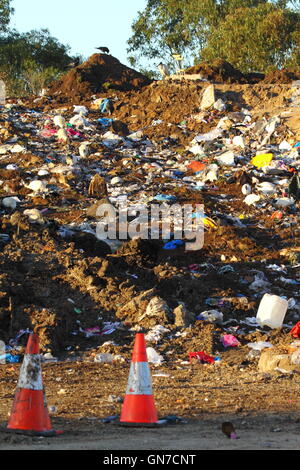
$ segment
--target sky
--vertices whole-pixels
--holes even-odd
[[[11,19],[10,27],[20,32],[25,32],[35,29],[47,28],[52,36],[56,38],[62,43],[71,46],[69,55],[82,55],[85,59],[97,52],[94,47],[109,47],[111,55],[119,59],[122,64],[129,65],[127,58],[127,41],[132,34],[131,25],[138,15],[138,11],[143,11],[147,3],[146,0],[51,0],[12,0],[12,7],[16,10]]]

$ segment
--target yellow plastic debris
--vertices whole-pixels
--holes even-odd
[[[262,168],[270,164],[273,159],[273,154],[269,153],[270,154],[261,154],[257,155],[251,160],[251,164],[257,167],[258,168]]]
[[[202,219],[205,226],[211,227],[216,229],[217,225],[211,218],[207,217],[206,217]]]

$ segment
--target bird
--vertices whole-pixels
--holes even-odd
[[[107,47],[97,47],[96,49],[100,50],[101,52],[109,54],[110,51],[109,50]]]
[[[157,65],[157,67],[163,78],[165,78],[169,76],[170,74],[169,70],[167,66],[161,62]]]
[[[222,431],[228,438],[233,439],[237,439],[237,437],[233,424],[230,422],[223,422],[221,427]]]

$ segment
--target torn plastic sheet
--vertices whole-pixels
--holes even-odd
[[[221,341],[223,345],[225,348],[230,347],[236,347],[240,345],[240,343],[235,336],[228,334],[230,335],[225,335],[221,337]]]
[[[189,355],[189,359],[191,363],[193,359],[196,359],[203,363],[213,364],[215,362],[214,358],[202,351],[198,352],[190,352]]]
[[[104,322],[104,328],[101,328],[97,326],[85,329],[80,328],[79,331],[84,334],[86,338],[92,337],[95,336],[107,335],[112,333],[117,329],[120,324],[119,322],[112,323],[110,322]]]
[[[9,345],[13,347],[17,345],[19,341],[20,338],[25,334],[29,334],[33,333],[33,331],[29,329],[24,329],[26,330],[20,330],[15,338],[10,340],[9,343]]]

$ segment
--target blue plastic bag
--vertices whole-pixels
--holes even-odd
[[[21,356],[17,355],[12,355],[8,353],[0,356],[0,361],[5,361],[7,363],[19,363],[21,360]]]
[[[179,247],[184,245],[184,242],[181,240],[174,240],[172,241],[171,241],[166,244],[165,244],[163,248],[166,250],[173,250]]]
[[[101,118],[97,120],[99,121],[98,122],[104,127],[108,127],[112,124],[113,120],[111,119],[105,118]]]

